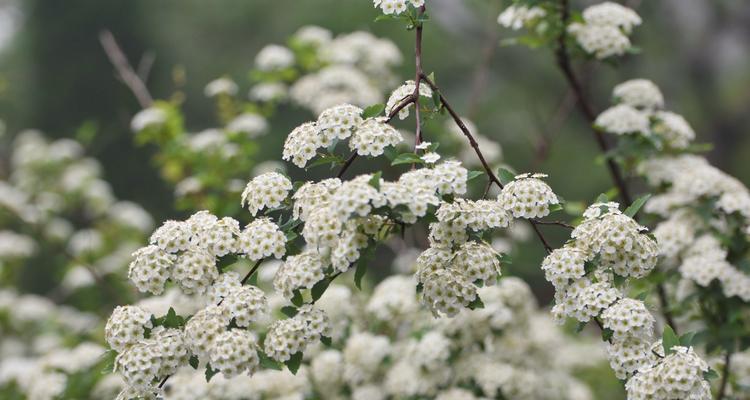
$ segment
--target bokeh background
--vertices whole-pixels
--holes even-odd
[[[0,5],[0,118],[6,123],[5,134],[11,136],[25,128],[37,128],[51,137],[72,137],[88,143],[88,155],[100,160],[118,198],[135,201],[149,210],[157,221],[176,216],[172,189],[163,182],[150,160],[154,149],[134,144],[128,122],[140,108],[128,89],[118,81],[97,37],[103,29],[111,30],[134,65],[148,67],[147,86],[156,99],[178,94],[185,97],[184,107],[188,129],[198,131],[213,125],[215,106],[203,93],[205,83],[224,75],[238,82],[243,93],[250,86],[248,72],[259,49],[270,43],[281,43],[302,25],[320,24],[338,34],[363,29],[394,41],[406,57],[400,76],[411,77],[412,34],[394,22],[373,23],[376,13],[368,0],[212,0],[67,0],[1,0]],[[507,2],[499,0],[432,0],[430,23],[424,36],[424,69],[432,71],[458,111],[475,122],[480,133],[502,144],[505,162],[517,169],[549,172],[551,183],[565,199],[589,200],[611,186],[584,120],[579,116],[550,52],[499,44],[515,33],[499,28],[495,19]],[[642,77],[655,81],[664,91],[669,108],[684,115],[698,133],[698,141],[714,143],[708,157],[716,165],[748,184],[750,175],[746,160],[750,151],[750,4],[745,0],[662,0],[631,2],[645,21],[632,38],[642,54],[623,59],[618,65],[580,66],[586,86],[598,112],[607,106],[612,85],[627,79]],[[273,116],[271,133],[260,140],[259,161],[279,158],[283,141],[290,129],[310,117],[305,111],[288,108]],[[544,302],[551,294],[538,269],[514,266],[511,272],[529,279]],[[534,242],[515,265],[528,266],[537,264],[542,253]]]

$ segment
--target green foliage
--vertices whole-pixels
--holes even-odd
[[[674,331],[669,325],[665,325],[662,336],[662,345],[666,355],[670,355],[673,351],[673,347],[680,345],[680,341],[679,337],[675,333]]]

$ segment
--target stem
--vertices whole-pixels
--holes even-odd
[[[562,26],[558,40],[558,46],[555,52],[558,66],[565,77],[576,98],[578,107],[590,125],[596,141],[603,155],[608,153],[609,149],[602,131],[593,126],[596,119],[596,113],[586,97],[580,82],[571,65],[570,58],[566,42],[567,36],[567,26],[570,19],[569,0],[560,0],[560,14]],[[607,158],[607,165],[613,182],[617,188],[622,202],[627,205],[632,204],[632,198],[619,167],[612,158]],[[667,296],[663,284],[659,283],[656,287],[662,313],[666,321],[676,333],[678,332],[671,312]]]
[[[101,44],[108,58],[113,65],[119,77],[125,85],[129,88],[136,98],[142,108],[149,108],[153,103],[153,99],[144,82],[139,75],[135,72],[124,53],[115,39],[113,34],[109,30],[105,30],[100,33],[99,38]]]
[[[422,133],[419,98],[420,98],[420,86],[423,73],[422,66],[422,46],[423,24],[419,23],[416,28],[415,49],[415,89],[412,95],[415,106],[415,117],[416,121],[415,136],[415,154],[416,152],[416,148],[422,141]],[[424,5],[420,7],[419,16],[422,16],[425,12],[427,6]]]
[[[263,259],[261,259],[256,262],[256,263],[252,268],[244,277],[241,281],[241,285],[244,285],[255,273],[256,272],[263,261]]]
[[[718,394],[717,395],[717,400],[723,400],[725,397],[729,379],[731,364],[731,355],[732,355],[731,351],[727,351],[724,358],[724,364],[722,372],[722,376]]]
[[[596,118],[596,114],[585,95],[579,80],[572,67],[570,62],[570,58],[566,42],[567,36],[566,29],[570,18],[569,5],[568,0],[560,0],[560,12],[562,27],[558,40],[558,46],[556,52],[556,57],[558,66],[565,77],[577,100],[577,104],[580,110],[591,126],[594,137],[601,151],[606,154],[609,150],[607,143],[601,130],[597,129],[593,126]],[[613,159],[608,158],[607,163],[610,174],[624,204],[629,205],[633,202],[620,169]]]

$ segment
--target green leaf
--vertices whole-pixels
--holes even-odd
[[[672,347],[680,345],[680,340],[677,336],[674,331],[669,325],[665,325],[662,337],[662,343],[664,350],[667,355],[672,353]]]
[[[367,262],[363,258],[359,258],[361,259],[357,263],[357,267],[356,267],[354,279],[355,285],[359,290],[362,290],[362,280],[365,275],[367,271]]]
[[[216,374],[220,372],[219,370],[216,370],[211,367],[211,366],[209,362],[206,366],[205,373],[206,382],[209,382]]]
[[[483,302],[479,296],[477,295],[473,301],[468,304],[468,308],[472,310],[485,308],[485,306]]]
[[[507,265],[512,264],[513,260],[511,256],[509,254],[505,253],[500,253],[497,257],[499,261],[503,264]]]
[[[578,333],[582,332],[585,327],[586,327],[587,323],[585,322],[578,322],[578,323],[575,329],[575,332]]]
[[[693,343],[694,338],[696,334],[696,332],[687,332],[679,337],[679,341],[680,345],[686,347],[690,347]]]
[[[709,369],[709,370],[703,373],[703,375],[704,379],[708,380],[712,380],[717,378],[720,376],[719,375],[714,369],[710,368]]]
[[[631,204],[623,213],[633,219],[640,209],[648,200],[651,196],[651,194],[647,194],[640,197]]]
[[[605,203],[609,202],[609,199],[607,195],[603,193],[596,198],[595,203]]]
[[[199,360],[197,356],[194,355],[189,358],[189,364],[193,369],[197,369],[199,365]]]
[[[564,207],[563,204],[559,203],[558,204],[554,204],[550,206],[549,207],[549,212],[552,213],[558,211],[563,210]]]
[[[608,328],[604,328],[606,329],[603,329],[601,334],[602,338],[602,340],[606,342],[610,341],[614,333],[614,331]]]
[[[498,172],[498,177],[502,184],[506,185],[511,182],[515,179],[515,174],[508,170],[504,168],[500,168]]]
[[[169,328],[178,328],[182,326],[184,322],[184,319],[176,314],[175,310],[171,307],[170,307],[167,314],[164,319],[163,326]]]
[[[484,174],[484,171],[478,171],[474,170],[476,171],[470,171],[468,172],[467,181],[470,181]]]
[[[293,296],[291,300],[291,301],[295,306],[300,307],[303,305],[304,301],[301,293],[298,289],[293,292]]]
[[[401,153],[392,161],[391,166],[403,164],[411,164],[420,163],[420,164],[424,163],[420,156],[414,153]]]
[[[298,311],[297,307],[291,306],[283,306],[280,311],[285,315],[290,318],[292,318],[297,315]]]
[[[290,372],[295,375],[299,369],[303,356],[302,352],[298,352],[291,355],[290,359],[285,362],[286,365]]]
[[[311,290],[311,293],[313,301],[317,301],[325,292],[332,280],[328,278],[324,278],[324,279],[316,283]]]
[[[262,351],[258,351],[259,361],[260,366],[266,369],[281,370],[283,368],[281,364],[275,360],[271,358]]]
[[[324,345],[329,347],[332,346],[332,339],[329,337],[325,336],[321,336],[320,339],[321,343],[325,344]]]
[[[371,179],[368,181],[369,185],[379,191],[380,189],[380,183],[382,176],[382,171],[377,171],[379,172],[374,173]]]
[[[385,109],[385,105],[379,103],[365,108],[362,114],[362,118],[366,119],[375,117],[381,114]]]

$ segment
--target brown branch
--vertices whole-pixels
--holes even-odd
[[[153,98],[149,92],[144,82],[134,70],[111,32],[107,30],[100,32],[99,39],[102,46],[109,60],[114,67],[120,79],[130,90],[134,95],[142,108],[149,108],[153,103]]]
[[[725,397],[729,379],[731,364],[731,357],[732,353],[729,351],[727,351],[724,358],[724,365],[722,371],[722,376],[721,381],[717,395],[717,400],[723,400]]]
[[[477,142],[458,114],[454,110],[436,84],[423,74],[422,78],[439,96],[442,105],[448,112],[456,124],[467,139],[474,150],[490,180],[490,182],[496,184],[502,189],[504,186],[494,173],[492,169],[487,162]],[[547,253],[552,253],[552,247],[541,232],[536,224],[533,220],[528,220]]]
[[[562,221],[550,221],[536,220],[532,220],[535,224],[540,225],[544,225],[559,226],[568,229],[574,229],[576,228],[572,225]]]
[[[416,28],[415,41],[415,88],[412,95],[415,106],[415,118],[416,122],[415,135],[415,153],[422,140],[422,128],[420,112],[420,87],[423,74],[422,65],[422,46],[423,24],[419,23]],[[425,15],[426,5],[420,6],[419,16]]]
[[[596,113],[586,97],[583,89],[577,76],[572,67],[566,42],[567,38],[567,32],[566,30],[570,17],[569,5],[568,0],[560,0],[560,14],[562,26],[558,40],[558,45],[555,53],[558,66],[576,97],[578,107],[588,122],[591,126],[594,137],[602,153],[607,153],[609,149],[602,131],[594,127],[594,123],[596,118]],[[613,159],[607,158],[607,165],[611,176],[615,185],[618,189],[622,202],[628,206],[633,202],[631,197],[620,169]]]

